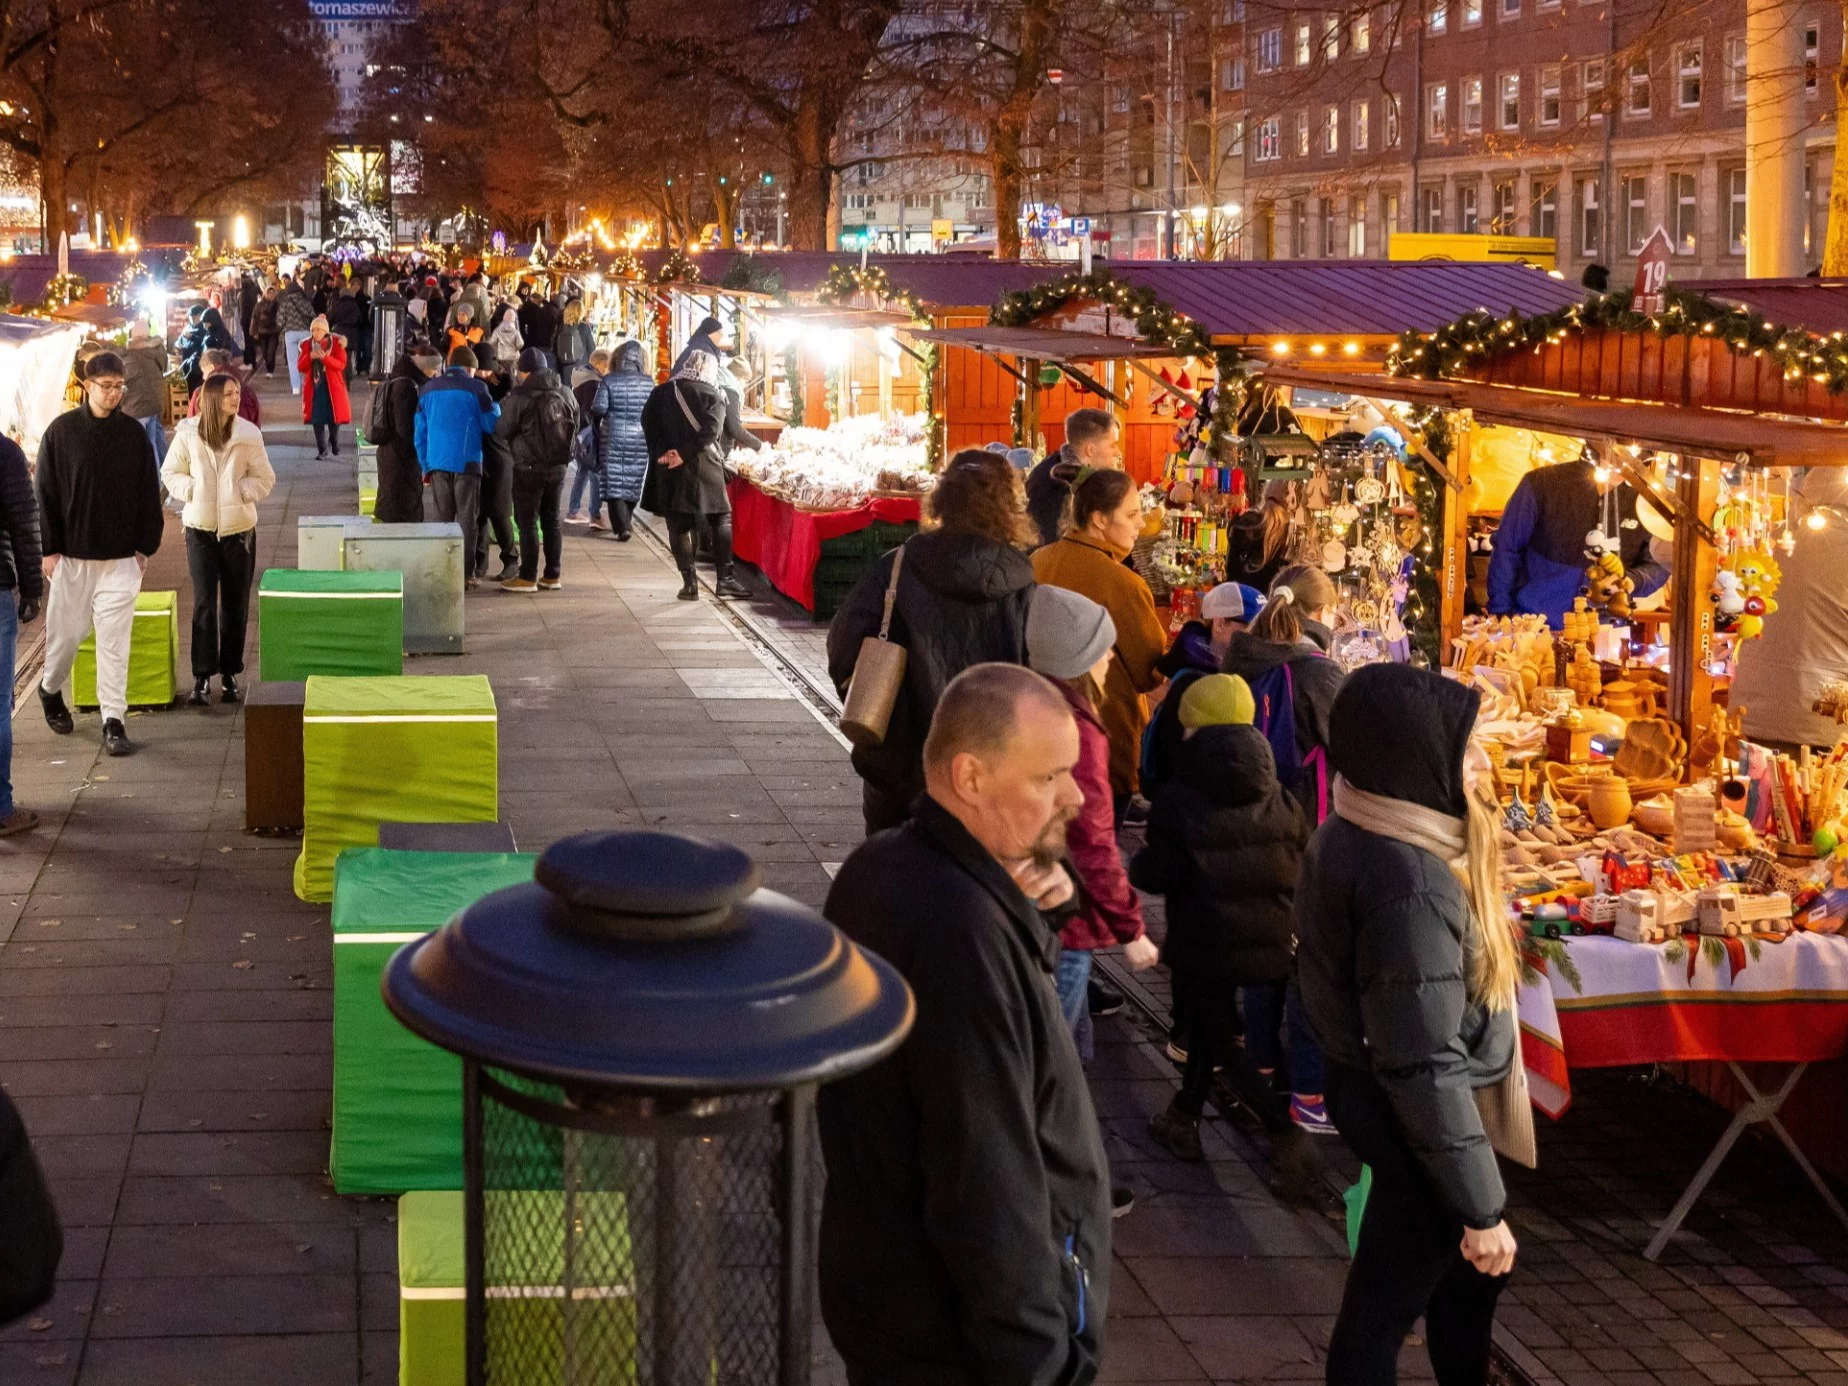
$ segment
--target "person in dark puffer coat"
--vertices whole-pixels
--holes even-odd
[[[1335,814],[1316,832],[1306,854],[1294,904],[1303,1000],[1328,1062],[1328,1106],[1343,1137],[1374,1175],[1327,1362],[1329,1386],[1383,1386],[1396,1380],[1399,1349],[1420,1314],[1438,1382],[1486,1381],[1495,1303],[1513,1265],[1515,1242],[1503,1219],[1504,1187],[1473,1093],[1500,1081],[1518,1057],[1512,999],[1519,968],[1496,878],[1499,859],[1493,815],[1485,806],[1472,808],[1462,765],[1481,699],[1474,690],[1426,671],[1391,664],[1366,666],[1349,676],[1332,708],[1330,754],[1336,773]],[[1456,873],[1469,862],[1469,890]]]
[[[631,537],[633,509],[640,499],[649,464],[648,448],[641,426],[642,411],[656,383],[647,371],[643,347],[638,341],[626,341],[616,348],[609,371],[598,384],[590,412],[597,418],[602,462],[599,493],[608,504],[614,537],[625,542]]]
[[[1294,947],[1291,906],[1308,828],[1303,811],[1277,778],[1269,742],[1251,723],[1252,697],[1242,679],[1221,674],[1198,678],[1181,698],[1180,718],[1186,734],[1172,775],[1152,800],[1145,845],[1132,860],[1129,878],[1140,890],[1166,896],[1167,929],[1161,955],[1172,972],[1175,1012],[1187,1018],[1187,1058],[1183,1086],[1168,1109],[1151,1121],[1151,1132],[1160,1143],[1183,1159],[1202,1159],[1198,1125],[1215,1067],[1252,1062],[1238,1045],[1237,988],[1283,988],[1291,972]],[[1271,1090],[1264,1074],[1242,1086],[1262,1094]],[[1292,1070],[1315,1062],[1298,1058]]]
[[[1005,458],[974,448],[957,453],[941,476],[928,504],[937,528],[913,537],[906,544],[890,638],[908,651],[904,681],[882,745],[853,751],[852,761],[863,782],[863,808],[868,835],[906,822],[911,801],[924,791],[922,749],[938,701],[951,680],[968,667],[985,662],[1027,663],[1026,628],[1035,578],[1024,548],[1031,541],[1020,477]],[[844,696],[864,639],[878,632],[895,555],[889,553],[872,563],[834,616],[827,639],[830,677]]]

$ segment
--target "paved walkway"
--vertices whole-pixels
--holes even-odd
[[[38,834],[0,843],[0,1079],[21,1103],[69,1229],[62,1285],[50,1307],[0,1335],[0,1382],[125,1386],[335,1386],[396,1380],[396,1290],[391,1202],[335,1197],[325,1177],[330,1076],[331,962],[326,909],[297,903],[288,883],[296,842],[243,834],[241,716],[227,707],[136,715],[129,727],[145,749],[129,761],[100,758],[95,717],[56,739],[30,704],[16,721],[18,795],[46,816]],[[812,675],[818,640],[798,623],[765,630],[773,660],[714,603],[678,603],[673,569],[647,539],[624,545],[573,528],[560,594],[471,594],[467,656],[414,661],[412,670],[488,673],[500,704],[502,811],[528,849],[584,828],[655,824],[733,841],[756,854],[770,886],[819,905],[834,865],[859,841],[858,789],[840,742],[777,660]],[[1848,1260],[1773,1158],[1747,1150],[1659,1271],[1637,1261],[1636,1210],[1660,1203],[1710,1138],[1711,1111],[1655,1089],[1583,1083],[1572,1121],[1545,1134],[1551,1184],[1518,1181],[1517,1205],[1529,1255],[1505,1316],[1507,1347],[1537,1382],[1693,1383],[1847,1379]],[[1180,1166],[1149,1143],[1143,1127],[1175,1085],[1150,1029],[1129,1015],[1103,1023],[1092,1081],[1117,1174],[1139,1192],[1138,1208],[1119,1224],[1107,1383],[1316,1381],[1345,1266],[1338,1223],[1279,1205],[1266,1189],[1263,1141],[1235,1120],[1210,1124],[1207,1165]],[[351,463],[314,463],[300,427],[270,428],[281,484],[262,510],[259,561],[292,563],[296,516],[352,509]],[[148,572],[148,587],[186,588],[178,523]],[[265,392],[272,418],[295,418],[287,398]],[[1407,1377],[1423,1374],[1422,1353],[1407,1352]],[[839,1381],[824,1353],[816,1380]]]

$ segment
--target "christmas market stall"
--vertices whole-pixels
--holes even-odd
[[[1806,619],[1778,604],[1783,565],[1801,565],[1804,541],[1848,517],[1804,505],[1804,473],[1848,464],[1848,336],[1769,320],[1751,306],[1670,289],[1644,312],[1623,292],[1540,314],[1476,312],[1397,344],[1384,377],[1274,369],[1271,384],[1375,400],[1444,481],[1440,589],[1447,673],[1483,691],[1477,737],[1499,785],[1511,915],[1524,935],[1523,1052],[1535,1103],[1554,1116],[1569,1108],[1572,1068],[1665,1064],[1737,1110],[1731,1127],[1650,1240],[1646,1255],[1660,1254],[1741,1132],[1759,1123],[1781,1140],[1837,1218],[1848,1217],[1809,1160],[1842,1168],[1843,1051],[1848,1048],[1848,809],[1848,736],[1806,745],[1757,743],[1742,731],[1747,707],[1730,697],[1731,678],[1771,623]],[[1467,570],[1471,542],[1492,548],[1486,594],[1471,590]],[[1653,588],[1663,597],[1655,612],[1638,599]]]

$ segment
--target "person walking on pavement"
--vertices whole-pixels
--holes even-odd
[[[916,997],[916,1023],[905,1045],[879,1065],[821,1089],[817,1110],[827,1174],[818,1249],[822,1316],[854,1386],[975,1386],[979,1383],[1091,1383],[1102,1359],[1111,1263],[1108,1176],[1096,1115],[1052,981],[1060,948],[1044,912],[1070,906],[1076,890],[1060,859],[1083,796],[1071,774],[1080,758],[1079,736],[1063,695],[1040,676],[1016,665],[985,664],[965,671],[943,691],[924,751],[927,787],[904,826],[871,838],[847,858],[823,910],[848,936],[894,964]]]
[[[504,591],[558,590],[561,586],[562,535],[559,528],[561,492],[578,430],[577,403],[538,350],[529,347],[519,356],[516,387],[506,396],[495,433],[508,447],[512,460],[512,498],[520,536],[519,574],[500,583]],[[542,546],[546,564],[541,576],[538,564]]]
[[[206,381],[217,375],[228,375],[239,383],[240,391],[238,414],[260,428],[262,423],[261,408],[254,389],[245,388],[247,377],[235,366],[233,353],[219,350],[205,352],[203,360]],[[188,403],[188,417],[199,415],[204,385],[193,391]]]
[[[237,293],[238,319],[246,368],[254,369],[256,358],[256,338],[253,330],[255,310],[262,297],[262,290],[255,276],[247,270],[240,277]]]
[[[45,570],[50,579],[45,650],[39,697],[48,724],[55,733],[69,735],[75,728],[65,696],[78,646],[93,626],[96,639],[96,676],[105,751],[112,756],[132,755],[136,747],[126,735],[128,665],[135,607],[146,562],[160,547],[164,525],[158,469],[147,433],[118,407],[125,392],[124,366],[116,353],[104,351],[92,357],[86,367],[84,404],[55,418],[42,436],[36,470]]]
[[[513,457],[506,441],[491,431],[482,439],[482,476],[475,541],[474,575],[500,583],[517,576],[519,569],[519,542],[514,520],[513,483]],[[479,362],[478,375],[486,385],[491,399],[503,409],[514,384],[517,357],[498,362],[485,344],[476,350]],[[492,575],[488,572],[491,550],[498,545],[502,567]]]
[[[203,355],[210,350],[232,351],[234,345],[217,308],[206,307],[195,322],[190,324],[177,343],[179,367],[184,376],[189,391],[197,388],[204,378]]]
[[[355,285],[349,281],[339,287],[338,291],[331,295],[327,314],[330,330],[341,338],[346,345],[349,369],[355,367],[356,345],[360,338],[361,312]]]
[[[1496,811],[1466,777],[1465,756],[1481,699],[1474,689],[1411,666],[1379,664],[1352,673],[1333,702],[1330,751],[1335,771],[1334,815],[1317,830],[1305,856],[1294,905],[1303,1001],[1328,1061],[1328,1107],[1343,1138],[1372,1171],[1372,1182],[1325,1367],[1328,1386],[1391,1386],[1404,1341],[1421,1315],[1436,1380],[1446,1386],[1487,1381],[1494,1311],[1518,1250],[1504,1217],[1505,1189],[1473,1092],[1499,1083],[1519,1059],[1513,1006],[1519,967],[1501,888]]]
[[[283,352],[290,378],[292,393],[299,394],[303,391],[300,363],[302,345],[307,340],[316,314],[311,299],[299,283],[285,276],[277,307],[277,324],[282,336]]]
[[[583,321],[583,304],[581,299],[572,299],[565,305],[554,341],[553,353],[557,374],[568,386],[575,385],[578,375],[585,370],[591,353],[595,348],[595,337],[590,325]]]
[[[27,461],[19,445],[0,434],[0,678],[8,689],[14,685],[19,627],[35,621],[43,605],[45,586],[40,537],[39,507]],[[11,776],[13,741],[12,717],[0,718],[0,838],[36,828],[39,814],[15,804]]]
[[[382,394],[368,421],[368,440],[377,447],[378,487],[373,518],[378,523],[422,523],[424,516],[424,479],[414,444],[420,387],[439,372],[443,361],[434,348],[422,342],[401,355],[388,378],[376,387]]]
[[[230,371],[208,377],[200,391],[198,414],[180,423],[162,475],[170,494],[182,502],[189,571],[194,591],[191,650],[194,685],[188,704],[203,707],[209,702],[213,675],[221,678],[221,702],[234,704],[241,697],[236,681],[243,671],[250,592],[256,569],[254,548],[258,506],[276,483],[260,428],[239,412],[240,383]]]
[[[339,427],[351,421],[350,405],[345,376],[347,357],[345,340],[331,332],[326,316],[318,316],[311,321],[310,337],[299,348],[298,367],[302,380],[303,422],[312,425],[317,447],[317,460],[340,456]]]
[[[983,662],[1027,662],[1026,629],[1035,575],[1024,550],[1031,534],[1018,472],[1001,455],[970,448],[953,456],[927,501],[935,526],[906,542],[889,637],[907,651],[904,679],[882,744],[854,749],[851,762],[862,780],[864,821],[868,835],[904,823],[912,800],[924,789],[922,750],[935,708],[946,687],[962,670]],[[896,550],[869,565],[834,617],[827,634],[829,675],[844,697],[864,638],[879,633]]]
[[[582,509],[587,490],[594,513],[600,511],[601,427],[593,409],[598,389],[611,367],[611,351],[600,348],[592,352],[582,378],[571,388],[579,410],[580,431],[574,447],[574,463],[569,503],[564,517],[566,522],[585,523],[593,517]]]
[[[609,520],[615,539],[625,543],[631,539],[633,510],[639,502],[649,469],[649,447],[642,424],[643,412],[654,387],[641,342],[625,341],[616,349],[610,370],[599,383],[590,409],[598,424],[601,469],[594,477],[595,494],[607,503]],[[591,518],[596,520],[596,505],[592,505]]]
[[[650,460],[641,503],[648,509],[665,517],[674,558],[683,579],[681,600],[698,600],[699,590],[695,573],[695,531],[702,517],[712,530],[717,594],[722,598],[749,597],[752,592],[734,574],[732,564],[732,518],[723,465],[726,400],[719,386],[716,359],[704,353],[694,353],[683,370],[650,392],[641,420]]]
[[[472,563],[480,499],[484,435],[492,434],[501,412],[477,374],[477,359],[471,349],[459,348],[449,355],[447,370],[421,385],[413,432],[415,452],[430,486],[433,510],[438,521],[458,523],[463,540],[466,571],[465,586],[476,586]]]
[[[252,315],[251,331],[253,335],[254,347],[250,362],[253,367],[260,356],[267,379],[274,377],[280,329],[278,324],[279,292],[273,285],[264,289]]]
[[[161,420],[165,405],[169,356],[164,341],[150,330],[146,319],[138,317],[125,348],[121,354],[125,373],[125,391],[120,411],[139,422],[147,433],[157,459],[164,458],[166,443]]]

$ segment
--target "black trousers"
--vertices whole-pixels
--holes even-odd
[[[339,456],[339,424],[325,424],[316,423],[312,425],[318,453],[331,451],[334,456]]]
[[[545,561],[544,576],[549,579],[559,578],[562,549],[562,534],[560,528],[560,506],[564,483],[563,476],[551,480],[543,473],[515,469],[512,484],[514,511],[519,532],[521,577],[531,581],[539,575],[538,563],[542,547]]]
[[[620,538],[625,539],[630,538],[632,531],[634,503],[625,499],[611,497],[606,500],[613,533]]]
[[[253,530],[226,536],[188,527],[185,532],[189,571],[195,596],[192,623],[191,664],[195,680],[220,675],[240,675],[243,671],[249,601],[255,567]]]
[[[685,574],[694,570],[695,562],[696,531],[704,520],[712,535],[712,550],[716,568],[722,574],[728,570],[732,561],[733,526],[731,512],[705,514],[687,513],[670,513],[666,516],[671,550],[679,569]]]
[[[1265,1075],[1260,1072],[1240,1040],[1245,1030],[1237,1002],[1238,990],[1235,982],[1176,968],[1172,974],[1173,1015],[1184,1024],[1188,1056],[1180,1090],[1173,1103],[1178,1110],[1196,1117],[1204,1113],[1215,1069],[1223,1069],[1241,1097],[1261,1119],[1268,1131],[1275,1133],[1289,1127],[1288,1102]]]
[[[487,568],[491,542],[498,545],[503,566],[519,562],[518,540],[513,521],[512,467],[503,457],[484,457],[480,494],[474,567],[479,574]]]
[[[280,334],[272,332],[257,336],[255,340],[258,354],[260,354],[266,373],[273,375],[275,370]],[[254,355],[251,364],[255,364]]]
[[[1372,1169],[1372,1184],[1328,1355],[1326,1379],[1330,1386],[1395,1386],[1399,1350],[1418,1317],[1423,1314],[1428,1351],[1439,1386],[1480,1386],[1487,1380],[1492,1326],[1497,1300],[1508,1278],[1482,1275],[1461,1256],[1462,1221],[1444,1205],[1405,1139],[1385,1091],[1370,1073],[1330,1062],[1327,1077],[1329,1113],[1348,1144]]]

